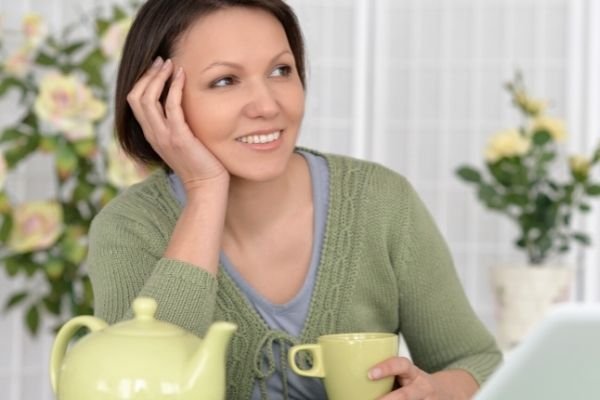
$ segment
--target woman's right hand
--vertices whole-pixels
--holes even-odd
[[[143,130],[146,139],[157,153],[171,168],[178,175],[188,193],[210,181],[223,180],[224,184],[229,184],[229,173],[222,164],[204,145],[193,133],[185,120],[182,105],[182,100],[185,77],[184,70],[180,66],[175,71],[171,60],[163,61],[159,56],[150,69],[141,77],[127,96],[127,100],[136,118]],[[173,75],[164,106],[159,101],[167,81]]]

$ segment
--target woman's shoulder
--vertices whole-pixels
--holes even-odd
[[[313,150],[302,149],[322,157],[327,161],[330,172],[332,183],[339,180],[343,181],[345,185],[352,184],[363,186],[367,186],[371,189],[381,188],[387,191],[403,191],[412,190],[411,184],[405,176],[398,172],[386,166],[374,161],[360,159],[350,156],[338,154],[321,152]]]

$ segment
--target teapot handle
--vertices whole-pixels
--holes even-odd
[[[75,333],[82,327],[86,327],[92,332],[104,329],[108,324],[104,321],[98,318],[91,316],[80,316],[72,319],[65,324],[59,331],[56,337],[52,350],[50,360],[50,370],[51,384],[53,392],[57,394],[58,375],[70,340]]]

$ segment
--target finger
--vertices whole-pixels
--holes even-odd
[[[172,62],[168,59],[162,66],[159,72],[156,74],[148,85],[140,100],[143,115],[149,128],[149,134],[154,137],[150,138],[161,148],[161,143],[168,139],[168,131],[165,113],[159,99],[167,80],[171,74],[172,70]]]
[[[154,62],[150,69],[137,81],[132,90],[128,93],[127,100],[136,118],[147,136],[150,134],[151,127],[146,116],[146,113],[141,104],[141,97],[151,81],[160,71],[164,63],[161,57],[158,57]]]
[[[420,392],[417,388],[413,388],[412,386],[407,386],[389,393],[377,399],[378,400],[422,400],[427,399],[426,395]]]
[[[165,112],[168,124],[172,127],[174,132],[181,132],[181,129],[187,129],[187,124],[186,124],[182,106],[183,89],[185,81],[185,75],[182,67],[178,67],[175,72],[165,103]]]
[[[131,96],[133,100],[138,99],[142,96],[145,91],[147,86],[156,74],[160,71],[162,66],[164,65],[164,61],[161,57],[157,57],[151,66],[136,82],[134,86],[130,92],[128,98]]]
[[[392,357],[374,366],[369,372],[369,379],[376,380],[392,376],[398,376],[402,381],[414,379],[418,376],[418,370],[410,360],[404,357]]]

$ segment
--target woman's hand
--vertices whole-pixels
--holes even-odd
[[[477,389],[478,385],[471,375],[462,370],[451,370],[443,371],[433,374],[429,374],[416,367],[408,358],[402,357],[393,357],[375,366],[370,370],[369,375],[370,379],[375,380],[381,379],[392,376],[396,377],[400,388],[378,399],[379,400],[462,400],[471,398]]]
[[[165,162],[169,165],[182,181],[188,193],[200,186],[205,182],[221,178],[229,183],[229,174],[221,163],[201,142],[193,133],[186,122],[182,107],[182,100],[185,77],[183,69],[179,66],[175,72],[171,59],[164,62],[159,56],[152,66],[139,80],[128,95],[127,100],[143,130],[146,139]],[[164,106],[160,103],[160,97],[165,87],[167,81],[172,75],[172,80]]]

